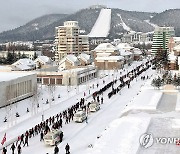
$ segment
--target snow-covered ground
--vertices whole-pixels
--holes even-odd
[[[90,37],[107,37],[109,34],[111,22],[111,9],[101,9],[101,11],[98,18],[97,19],[91,31],[88,35]]]
[[[131,84],[131,88],[129,89],[126,87],[121,90],[121,95],[114,95],[110,100],[107,96],[111,89],[110,89],[103,93],[104,100],[104,104],[101,105],[101,110],[95,113],[91,113],[88,117],[88,124],[84,123],[76,123],[72,122],[68,125],[64,125],[62,129],[64,133],[64,138],[62,143],[58,145],[60,149],[60,151],[64,151],[64,147],[67,142],[71,145],[71,152],[77,154],[84,154],[88,148],[88,145],[93,144],[98,135],[115,119],[121,116],[121,113],[132,98],[136,96],[142,86],[145,82],[138,77],[137,82],[135,79]],[[55,101],[48,104],[43,104],[46,100],[50,98],[49,93],[45,88],[41,90],[43,94],[39,96],[39,102],[40,106],[39,111],[33,114],[31,112],[32,99],[26,100],[20,102],[12,108],[20,113],[21,117],[13,119],[14,126],[10,126],[11,121],[7,127],[8,123],[1,122],[0,133],[0,138],[3,138],[4,133],[7,132],[7,143],[11,140],[15,138],[26,130],[32,127],[41,122],[41,118],[43,111],[44,113],[45,119],[62,111],[66,109],[77,102],[78,98],[82,97],[85,90],[87,97],[87,101],[92,100],[92,97],[88,97],[88,91],[89,93],[88,85],[92,87],[92,83],[96,85],[98,82],[100,86],[98,89],[104,86],[103,83],[103,79],[107,83],[120,76],[120,73],[115,70],[113,71],[102,71],[102,77],[96,80],[91,81],[86,85],[79,86],[79,92],[76,90],[72,86],[69,94],[67,91],[67,87],[56,88]],[[23,153],[29,154],[38,152],[40,154],[49,153],[53,153],[53,147],[49,147],[44,145],[44,143],[39,141],[39,136],[35,136],[29,140],[29,147],[25,147],[22,149]],[[127,69],[129,70],[121,71],[123,75],[128,72],[127,71],[132,69],[140,63],[143,62],[136,62]],[[148,70],[141,75],[152,75],[152,70]],[[2,120],[6,111],[3,109],[1,109],[1,120]],[[26,109],[29,104],[30,113],[26,113]],[[91,93],[97,89],[97,86],[95,89],[90,88]],[[58,94],[62,94],[60,99],[57,98]],[[128,98],[127,95],[130,93],[131,94]],[[119,85],[119,82],[116,83]]]
[[[143,20],[150,25],[155,28],[159,27],[159,26],[150,22],[150,20]]]
[[[89,150],[88,154],[136,154],[137,151],[139,147],[139,136],[143,135],[142,134],[142,132],[146,132],[148,128],[151,118],[149,117],[141,117],[142,115],[138,116],[131,116],[123,117],[113,121],[105,130],[101,135],[100,138],[97,139],[95,145],[92,149]]]
[[[117,14],[120,18],[120,22],[122,23],[120,23],[124,29],[125,30],[130,32],[131,31],[132,31],[130,27],[126,25],[122,19],[121,14]]]
[[[177,94],[176,109],[174,110],[179,111],[180,111],[180,93]]]

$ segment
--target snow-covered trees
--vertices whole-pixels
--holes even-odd
[[[158,77],[153,79],[151,83],[152,86],[159,89],[160,87],[164,85],[171,84],[177,87],[178,89],[180,86],[180,74],[178,74],[178,77],[175,73],[174,77],[171,73],[167,72],[162,76],[162,78],[158,76]]]
[[[162,86],[164,85],[163,79],[161,79],[158,75],[158,78],[153,79],[151,85],[154,87],[158,88],[158,89]]]
[[[155,58],[155,68],[156,66],[157,70],[161,70],[162,68],[166,70],[169,70],[169,65],[168,54],[167,50],[161,48],[160,47],[156,53]]]
[[[177,76],[179,77],[175,77],[173,81],[173,85],[177,87],[178,89],[180,85],[180,75]]]

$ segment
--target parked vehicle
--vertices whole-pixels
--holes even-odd
[[[99,110],[100,108],[100,104],[94,101],[95,102],[92,102],[89,106],[90,112],[95,112]]]
[[[55,129],[56,130],[53,130],[47,133],[44,137],[44,143],[47,145],[55,145],[59,142],[62,142],[63,136],[63,132],[59,130]]]
[[[86,119],[86,115],[85,111],[79,110],[74,114],[73,120],[76,122],[82,122]]]

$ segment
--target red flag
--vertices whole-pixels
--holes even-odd
[[[3,138],[1,142],[2,146],[6,141],[6,133],[5,133]]]

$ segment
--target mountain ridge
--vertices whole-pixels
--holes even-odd
[[[0,42],[15,41],[21,40],[21,41],[53,39],[55,34],[55,27],[63,25],[64,21],[74,20],[79,22],[79,26],[85,33],[83,34],[87,34],[90,32],[98,17],[101,9],[91,9],[82,9],[74,13],[70,14],[51,14],[42,16],[31,21],[24,25],[9,31],[7,31],[0,33]],[[176,35],[180,37],[180,17],[177,15],[180,13],[180,9],[175,9],[165,10],[164,12],[158,13],[150,12],[128,11],[120,9],[116,9],[112,8],[111,21],[111,28],[109,33],[109,37],[112,38],[121,37],[119,35],[128,31],[123,26],[125,25],[133,31],[150,32],[154,30],[154,27],[146,21],[149,20],[153,24],[161,26],[165,25],[170,26],[174,26],[176,31]]]

